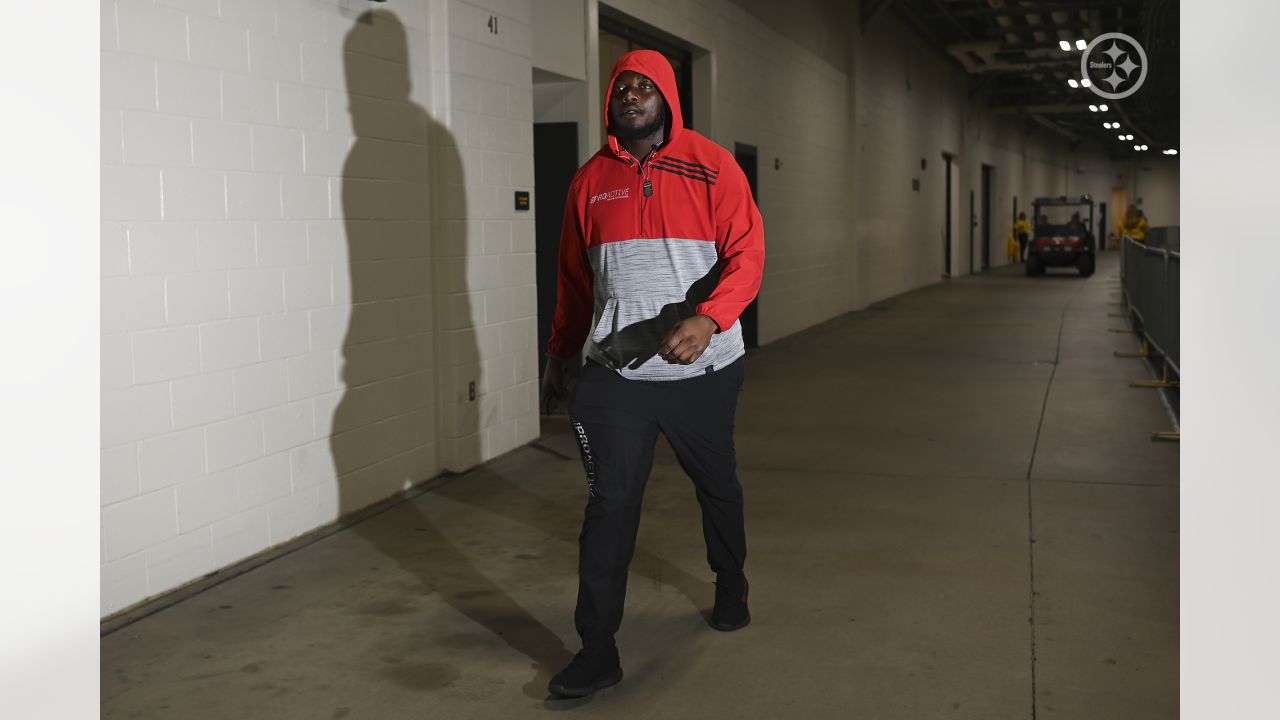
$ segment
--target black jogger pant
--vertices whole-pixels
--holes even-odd
[[[629,564],[634,554],[644,488],[652,467],[654,451],[659,431],[667,437],[683,469],[693,480],[700,505],[709,565],[721,579],[732,583],[741,578],[746,552],[742,490],[737,477],[733,436],[737,398],[744,378],[744,362],[741,358],[727,366],[692,378],[674,381],[631,381],[594,362],[586,362],[569,408],[587,476],[588,499],[580,538],[579,589],[574,622],[586,648],[612,647],[622,620]]]

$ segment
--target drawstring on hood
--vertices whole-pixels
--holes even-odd
[[[610,126],[609,100],[618,77],[622,72],[632,71],[650,78],[654,83],[666,102],[671,119],[662,148],[670,146],[682,132],[684,125],[674,70],[665,56],[653,50],[636,50],[627,53],[620,58],[613,68],[604,100],[604,115],[610,149],[616,156],[625,153]]]

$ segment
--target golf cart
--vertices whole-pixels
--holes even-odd
[[[1055,198],[1045,197],[1036,198],[1032,203],[1034,214],[1034,228],[1032,238],[1027,247],[1025,261],[1026,276],[1043,275],[1047,267],[1075,267],[1084,278],[1094,274],[1096,244],[1092,229],[1094,221],[1094,204],[1089,194],[1075,197],[1061,196]],[[1080,217],[1087,207],[1087,218]]]

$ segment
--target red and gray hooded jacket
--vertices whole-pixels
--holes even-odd
[[[558,300],[548,350],[550,356],[575,356],[588,338],[587,356],[631,379],[679,380],[726,366],[745,353],[739,316],[760,290],[764,256],[763,223],[744,175],[729,151],[684,126],[673,69],[663,55],[641,49],[624,55],[613,68],[609,87],[627,69],[651,78],[665,99],[672,115],[667,140],[644,161],[630,156],[610,131],[607,144],[574,175],[566,202],[559,256]],[[671,364],[657,356],[659,345],[673,325],[696,314],[708,315],[719,327],[706,351],[691,365]],[[646,181],[651,188],[651,196],[644,195]],[[609,123],[607,96],[604,122]]]

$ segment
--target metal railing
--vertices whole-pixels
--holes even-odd
[[[1180,376],[1179,366],[1180,348],[1180,253],[1166,248],[1152,247],[1125,237],[1123,241],[1122,269],[1121,273],[1125,302],[1136,332],[1140,333],[1154,360],[1158,355],[1164,364],[1164,379],[1168,381],[1168,370]]]
[[[1180,226],[1174,225],[1172,226],[1158,226],[1150,227],[1143,241],[1147,247],[1166,249],[1175,252],[1180,252]]]

